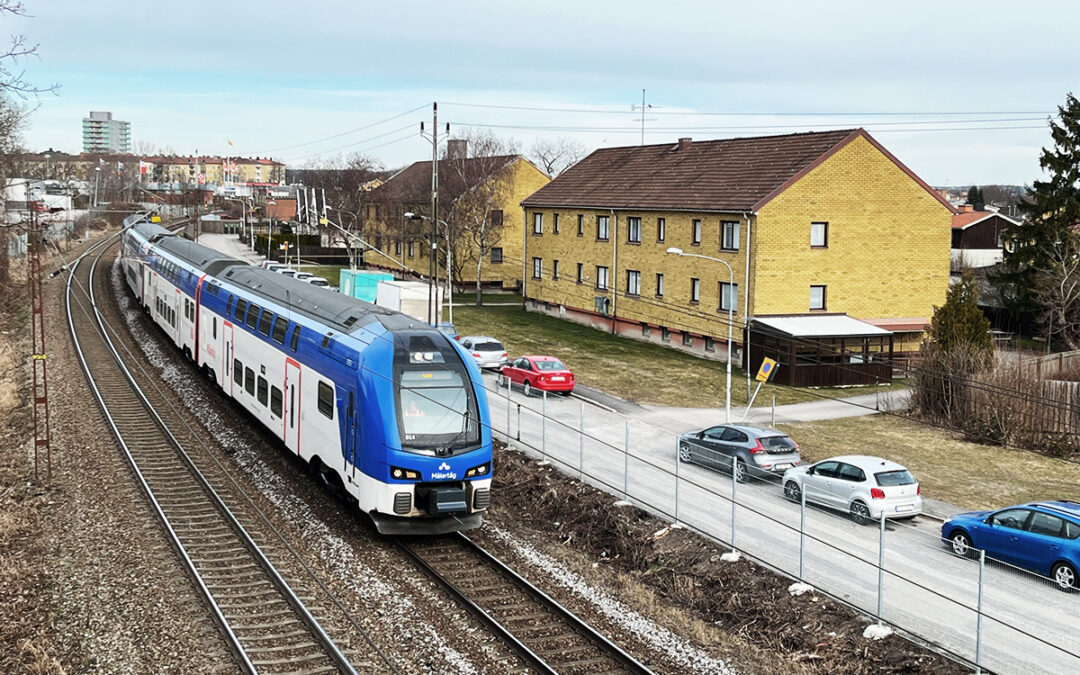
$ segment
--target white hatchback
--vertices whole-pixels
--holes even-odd
[[[785,496],[792,501],[801,502],[804,493],[807,502],[847,512],[856,523],[864,524],[884,518],[904,518],[922,514],[921,486],[905,467],[889,460],[873,456],[849,455],[831,458],[810,465],[794,467],[785,472],[782,481]]]

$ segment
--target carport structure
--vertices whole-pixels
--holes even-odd
[[[875,384],[892,380],[893,332],[842,314],[822,314],[807,315],[765,315],[752,317],[744,331],[744,344],[748,345],[746,366],[755,373],[766,356],[779,363],[773,382],[791,386],[835,386]]]

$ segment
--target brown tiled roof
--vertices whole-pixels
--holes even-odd
[[[856,137],[862,135],[929,191],[934,192],[861,129],[691,142],[682,147],[680,143],[598,149],[521,202],[525,207],[630,208],[732,212],[755,211],[790,184]]]
[[[395,174],[372,191],[372,199],[376,201],[399,202],[425,202],[430,198],[432,161],[416,162]],[[467,177],[475,173],[493,174],[520,156],[515,154],[487,157],[477,157],[462,159],[439,159],[439,190],[441,197],[451,197],[459,193],[462,171]]]

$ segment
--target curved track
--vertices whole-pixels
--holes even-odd
[[[457,597],[462,604],[513,649],[527,668],[535,672],[570,675],[630,673],[644,675],[653,672],[527,581],[466,536],[459,533],[451,536],[396,540],[397,545],[432,577]]]
[[[353,673],[357,672],[222,501],[140,389],[111,340],[94,300],[94,272],[105,251],[120,241],[116,236],[97,245],[96,259],[85,256],[74,263],[68,277],[66,304],[69,326],[77,354],[101,408],[168,535],[214,615],[243,670],[252,673]],[[388,662],[381,668],[393,670]]]

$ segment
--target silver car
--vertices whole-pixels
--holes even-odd
[[[736,480],[740,482],[746,481],[747,474],[758,477],[772,477],[773,481],[784,471],[799,464],[801,460],[797,444],[787,435],[775,429],[744,424],[736,425],[731,424],[711,427],[700,431],[683,434],[679,440],[679,459],[684,462],[691,462],[721,470],[734,471]]]
[[[472,355],[481,369],[487,368],[498,369],[507,363],[507,352],[504,346],[496,339],[486,336],[466,336],[459,339],[461,346]]]
[[[805,491],[806,502],[848,512],[856,523],[863,524],[879,520],[883,513],[886,518],[900,518],[911,517],[922,513],[921,487],[907,469],[898,463],[878,457],[858,455],[832,457],[814,464],[790,469],[783,476],[784,495],[790,500],[800,502]]]

